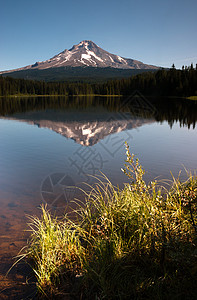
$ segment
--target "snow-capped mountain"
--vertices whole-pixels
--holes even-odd
[[[0,74],[12,72],[17,71],[28,70],[32,70],[36,69],[41,70],[52,68],[67,67],[88,67],[105,68],[107,67],[123,69],[157,69],[158,67],[152,65],[148,65],[136,60],[128,58],[124,58],[118,55],[112,54],[104,50],[98,46],[93,42],[89,40],[85,40],[74,46],[68,50],[67,49],[51,58],[45,61],[39,62],[34,63],[36,64],[26,66],[22,68],[1,72]]]

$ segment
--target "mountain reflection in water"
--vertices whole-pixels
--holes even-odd
[[[141,99],[137,100],[137,105],[133,98],[128,101],[118,97],[75,97],[71,98],[61,97],[31,97],[29,98],[22,98],[0,99],[0,115],[12,119],[23,121],[31,124],[50,129],[58,133],[67,138],[71,138],[76,142],[85,146],[92,146],[105,137],[111,134],[139,127],[147,123],[167,121],[171,128],[175,122],[179,122],[180,126],[185,126],[195,128],[197,117],[197,103],[188,100],[172,99],[146,99],[146,103],[139,104]]]

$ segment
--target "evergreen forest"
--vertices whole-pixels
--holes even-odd
[[[190,68],[184,67],[180,70],[175,69],[174,64],[170,70],[161,69],[156,72],[146,72],[127,78],[110,80],[102,83],[90,83],[81,81],[69,82],[71,81],[57,82],[50,82],[22,79],[16,79],[9,77],[0,76],[0,96],[23,95],[61,95],[65,96],[78,95],[129,95],[137,90],[146,96],[173,96],[184,97],[193,95],[197,95],[197,68],[194,70],[192,63]]]

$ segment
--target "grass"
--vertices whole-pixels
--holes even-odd
[[[197,101],[197,96],[189,96],[191,97],[187,97],[187,99],[195,101]]]
[[[128,145],[126,145],[127,155],[125,167],[123,171],[131,180],[130,184],[126,184],[122,190],[113,186],[107,178],[99,179],[97,184],[92,189],[90,193],[85,193],[85,203],[77,201],[77,209],[73,212],[74,218],[64,215],[61,220],[51,215],[46,207],[42,207],[42,218],[30,217],[31,239],[24,255],[29,258],[37,278],[38,289],[41,294],[51,299],[60,295],[65,299],[66,295],[70,295],[71,299],[196,299],[197,287],[196,283],[197,277],[197,249],[196,245],[197,231],[197,176],[188,173],[188,179],[184,182],[174,178],[169,191],[154,181],[147,185],[143,179],[144,171],[136,157],[130,154]]]

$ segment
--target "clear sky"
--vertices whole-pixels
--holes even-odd
[[[102,0],[96,1],[84,0],[38,0],[0,0],[0,70],[6,70],[25,66],[40,61],[48,59],[57,54],[65,49],[69,49],[74,45],[85,39],[92,40],[100,47],[110,52],[128,58],[138,59],[147,64],[152,64],[170,68],[173,62],[178,69],[183,65],[197,64],[197,0],[139,0],[135,1],[131,0]]]

